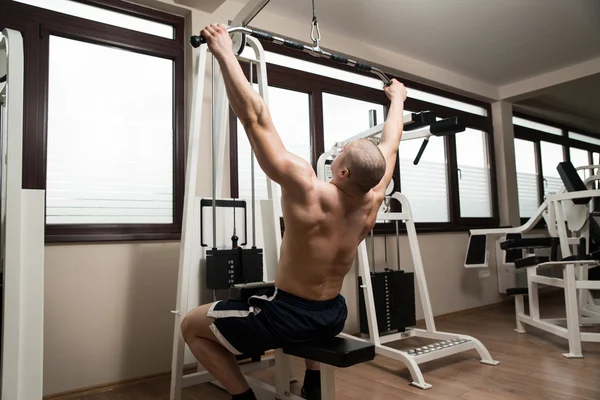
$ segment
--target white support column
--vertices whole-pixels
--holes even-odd
[[[565,287],[564,291],[566,311],[569,348],[569,353],[563,354],[566,358],[582,358],[581,334],[580,331],[579,310],[577,300],[577,295],[575,273],[575,266],[572,264],[568,264],[563,270],[563,278],[565,283]]]
[[[216,198],[223,197],[223,185],[225,181],[229,182],[229,179],[225,179],[224,174],[224,166],[228,140],[227,141],[228,133],[227,131],[229,111],[229,103],[222,74],[215,71],[215,97],[214,102],[216,119],[214,122],[218,140],[217,145],[217,158],[216,167],[217,165],[216,175],[217,179],[216,184]],[[218,63],[215,62],[216,69],[219,69]]]
[[[335,400],[335,367],[325,364],[321,364],[320,368],[321,370],[320,374],[321,378],[321,400]]]
[[[290,357],[289,355],[284,354],[282,349],[275,349],[275,363],[276,367],[275,371],[276,381],[276,394],[283,396],[288,396],[290,393],[290,372],[291,368]]]
[[[515,307],[516,323],[516,327],[515,331],[518,333],[526,333],[525,327],[523,323],[522,323],[520,319],[520,315],[524,314],[524,302],[523,295],[515,295]]]
[[[520,226],[520,220],[518,202],[518,194],[516,168],[514,146],[514,130],[512,120],[512,104],[501,101],[492,104],[492,116],[494,132],[494,146],[496,166],[498,199],[501,225]]]
[[[537,267],[529,267],[526,269],[527,273],[529,306],[529,311],[532,318],[536,320],[540,319],[539,301],[538,288],[538,284],[533,280],[537,275]]]
[[[180,326],[183,318],[187,312],[191,263],[193,243],[192,243],[194,224],[194,206],[195,202],[201,125],[202,117],[202,108],[197,106],[202,103],[207,55],[207,46],[203,45],[197,51],[194,79],[196,79],[193,91],[191,116],[190,121],[187,158],[182,227],[179,262],[178,289],[176,308],[172,313],[174,314],[174,335],[170,400],[181,400],[182,381],[185,349],[185,343],[181,335]]]

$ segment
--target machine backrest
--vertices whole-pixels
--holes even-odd
[[[571,192],[588,190],[585,185],[580,176],[571,162],[567,161],[558,164],[557,169],[567,191]],[[600,225],[596,219],[593,216],[589,218],[590,241],[591,239],[590,247],[592,251],[594,247],[600,247]],[[582,205],[590,203],[591,197],[584,197],[586,198],[575,199],[572,201],[576,204]]]
[[[566,161],[558,164],[557,169],[562,180],[564,185],[568,192],[585,191],[587,189],[584,183],[573,165],[570,161]],[[589,203],[592,197],[587,197],[585,198],[573,199],[573,203],[580,205]]]

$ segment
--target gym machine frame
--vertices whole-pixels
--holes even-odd
[[[199,145],[202,111],[193,106],[202,102],[207,58],[207,46],[199,46],[195,59],[195,83],[192,102],[193,108],[190,122],[184,203],[178,284],[177,308],[171,312],[175,315],[171,386],[170,400],[181,400],[182,388],[208,382],[221,386],[199,363],[197,372],[184,375],[183,370],[185,359],[185,343],[181,335],[181,321],[187,312],[191,280],[198,278],[191,274],[193,263],[202,261],[194,259],[198,245],[192,242],[195,232],[195,218],[194,214]],[[223,170],[225,147],[224,133],[228,118],[228,102],[221,74],[215,83],[215,65],[214,56],[212,62],[213,78],[212,140],[213,154],[212,162],[213,180],[212,195],[213,201],[222,192]],[[246,376],[247,381],[255,391],[259,399],[281,399],[300,400],[302,398],[291,393],[290,384],[293,380],[290,356],[281,349],[276,349],[273,357],[263,357],[261,361],[241,364],[242,373],[266,368],[276,365],[276,385],[273,387],[251,377]],[[270,263],[266,256],[264,261],[266,266],[265,281],[274,278],[281,245],[280,218],[282,215],[280,202],[273,200],[279,198],[278,185],[267,177],[268,200],[262,209],[263,219],[271,222],[262,227],[265,238],[265,250],[275,253],[274,262]],[[268,88],[265,55],[263,47],[257,39],[251,35],[246,38],[241,38],[244,42],[238,49],[238,59],[256,64],[260,95],[268,105]],[[321,363],[322,396],[323,400],[332,400],[335,396],[335,366]],[[268,0],[252,0],[233,21],[247,23],[267,4]],[[255,51],[256,59],[247,59],[239,55],[247,44]],[[213,217],[216,216],[213,204]],[[192,45],[196,39],[192,37]]]
[[[600,342],[600,333],[581,332],[580,324],[600,324],[600,305],[591,294],[590,290],[600,290],[600,281],[588,281],[588,269],[600,266],[599,260],[571,260],[569,261],[551,261],[525,267],[527,278],[526,293],[515,292],[516,333],[526,333],[525,325],[529,325],[568,340],[569,352],[562,355],[567,358],[583,358],[581,342]],[[548,236],[559,239],[561,255],[563,259],[578,253],[572,250],[580,244],[581,237],[590,243],[588,220],[594,199],[600,196],[600,190],[591,189],[569,192],[564,188],[557,193],[548,195],[532,217],[524,225],[513,228],[487,229],[470,230],[471,236],[482,235],[496,239],[496,243],[504,242],[507,234],[523,234],[535,229],[539,221],[544,219],[548,228]],[[564,289],[566,318],[540,318],[539,289],[541,285]],[[562,267],[562,278],[539,275],[539,270],[553,267]],[[600,180],[600,175],[595,174],[586,179],[584,186],[589,187]],[[598,170],[600,165],[578,167],[577,170]],[[528,295],[529,314],[525,313],[523,295]],[[574,200],[592,198],[589,204],[575,204]]]
[[[400,203],[402,212],[378,212],[377,221],[397,221],[405,223],[414,267],[415,281],[420,297],[426,326],[425,329],[409,328],[402,332],[382,336],[379,331],[370,276],[371,269],[365,239],[359,244],[357,258],[358,274],[362,281],[361,288],[364,294],[369,332],[369,341],[375,345],[376,353],[404,363],[408,368],[412,378],[412,385],[421,389],[429,389],[433,386],[426,382],[419,365],[434,360],[443,358],[466,351],[477,350],[483,364],[498,365],[484,345],[478,340],[471,336],[438,331],[436,328],[414,221],[408,198],[399,192],[391,194],[391,199]],[[430,112],[408,114],[404,116],[404,130],[402,141],[418,139],[425,139],[415,161],[417,164],[430,137],[437,134],[441,135],[452,134],[464,129],[454,127],[459,122],[452,118],[438,122]],[[375,126],[346,140],[337,143],[327,152],[321,155],[317,163],[318,178],[327,181],[326,161],[336,156],[344,145],[359,138],[379,139],[385,123]],[[408,338],[419,338],[439,340],[440,342],[405,351],[396,349],[386,345]],[[339,336],[361,340],[349,334],[343,333]],[[450,132],[443,132],[447,127]],[[430,125],[429,129],[422,129]]]
[[[6,63],[7,68],[0,68],[0,76],[1,142],[1,230],[0,267],[4,277],[3,288],[2,333],[2,370],[1,399],[28,400],[43,399],[43,326],[44,304],[44,246],[45,214],[45,190],[22,189],[23,137],[24,66],[23,40],[20,32],[5,28],[0,34],[0,63]]]

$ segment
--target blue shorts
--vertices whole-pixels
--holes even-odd
[[[324,301],[313,301],[304,299],[276,288],[273,296],[253,296],[246,302],[231,300],[219,301],[213,304],[208,312],[208,316],[216,319],[210,328],[222,345],[235,355],[243,354],[247,355],[260,354],[265,351],[283,347],[287,343],[304,343],[334,337],[342,331],[347,317],[347,308],[344,297],[339,295],[333,299]]]

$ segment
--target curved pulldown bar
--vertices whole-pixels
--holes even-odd
[[[391,85],[391,81],[384,72],[377,68],[367,64],[361,63],[343,56],[305,45],[269,34],[261,31],[258,31],[243,27],[231,27],[227,29],[229,33],[241,32],[247,34],[260,40],[264,40],[296,50],[302,51],[317,57],[326,58],[338,63],[352,67],[358,70],[371,73],[379,77],[383,82],[385,86]],[[200,35],[195,35],[190,38],[191,45],[196,48],[206,43],[206,39]]]

